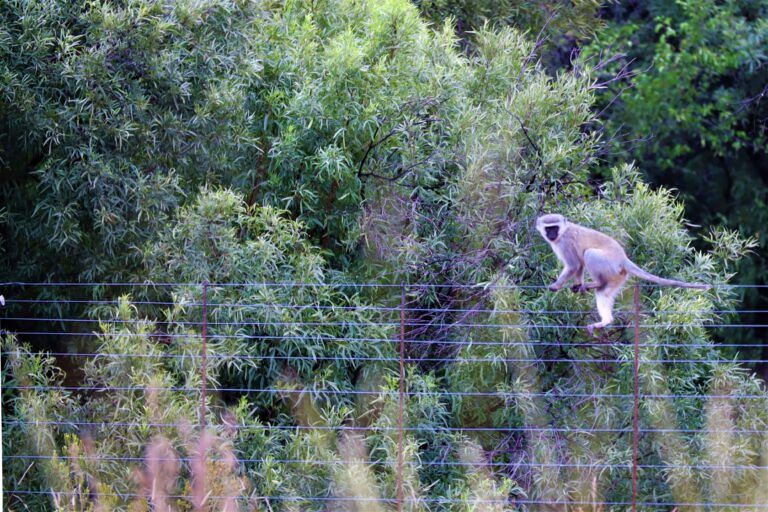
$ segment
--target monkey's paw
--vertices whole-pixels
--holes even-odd
[[[575,293],[583,294],[587,292],[587,290],[586,286],[582,283],[580,284],[572,285],[571,290],[574,294]]]

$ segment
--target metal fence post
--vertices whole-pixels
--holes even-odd
[[[634,353],[633,376],[633,420],[632,451],[632,512],[636,512],[637,508],[638,459],[639,429],[639,340],[640,336],[639,332],[640,328],[640,285],[635,283],[634,290]]]
[[[399,367],[400,371],[399,396],[398,447],[397,492],[397,508],[398,512],[402,512],[403,498],[403,440],[404,418],[405,371],[405,351],[404,347],[405,335],[405,285],[401,285],[401,292],[400,317],[400,347]]]
[[[206,410],[207,364],[207,291],[209,284],[206,280],[202,285],[202,338],[201,361],[201,395],[200,420],[201,434],[205,430],[206,424]]]

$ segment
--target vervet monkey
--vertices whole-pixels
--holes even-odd
[[[561,214],[549,214],[538,217],[535,227],[548,243],[564,267],[556,281],[549,286],[550,290],[556,291],[562,288],[570,279],[574,279],[572,291],[582,293],[595,288],[596,304],[601,320],[586,327],[591,336],[595,328],[604,328],[613,321],[612,310],[616,296],[630,275],[661,285],[705,289],[710,287],[706,284],[692,283],[658,277],[645,271],[630,260],[621,245],[611,237],[597,231],[567,221]],[[589,272],[594,282],[584,283],[584,270]]]

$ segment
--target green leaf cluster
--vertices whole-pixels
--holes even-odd
[[[263,11],[246,2],[177,2],[172,5],[155,2],[42,2],[10,1],[0,6],[4,44],[0,47],[0,113],[3,125],[0,182],[3,204],[8,211],[3,227],[10,242],[7,253],[14,280],[77,279],[87,281],[126,279],[141,263],[140,249],[150,235],[160,229],[187,195],[206,182],[229,181],[246,172],[257,148],[248,107],[248,92],[255,84],[261,68],[251,34]]]

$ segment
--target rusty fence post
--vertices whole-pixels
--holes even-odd
[[[635,283],[634,290],[634,344],[633,379],[633,424],[632,447],[632,504],[631,508],[632,512],[636,512],[637,508],[638,461],[639,429],[639,350],[640,328],[640,285]]]
[[[201,393],[200,422],[201,434],[205,430],[206,424],[206,409],[207,375],[207,293],[209,284],[206,280],[202,285],[202,327],[201,370]]]
[[[399,370],[400,368],[399,395],[398,443],[397,493],[397,508],[398,512],[402,512],[403,500],[403,448],[404,412],[405,378],[405,304],[406,292],[404,283],[401,287],[400,322],[400,334],[399,339],[400,343]]]

